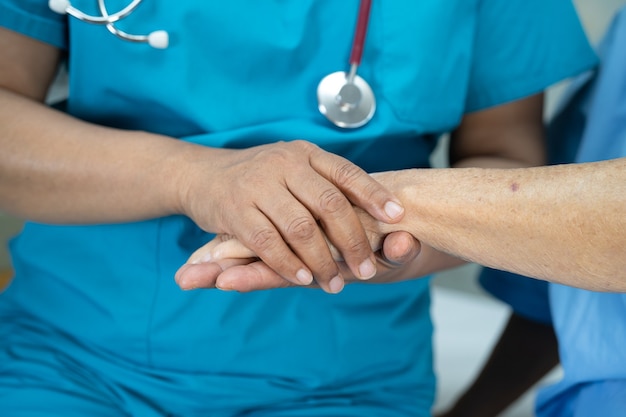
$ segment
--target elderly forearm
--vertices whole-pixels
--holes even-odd
[[[626,158],[607,162],[520,169],[454,169],[401,171],[377,178],[385,183],[389,178],[395,185],[408,210],[402,224],[390,226],[385,225],[386,231],[402,229],[409,231],[423,242],[438,249],[477,263],[526,275],[590,289],[610,291],[626,291],[626,168]]]

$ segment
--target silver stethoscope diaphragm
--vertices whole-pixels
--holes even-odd
[[[338,71],[330,74],[323,78],[319,84],[317,91],[319,108],[320,112],[324,115],[333,123],[339,127],[344,128],[357,128],[363,126],[373,117],[376,107],[375,99],[372,89],[364,79],[352,72],[348,73],[342,71]]]
[[[376,103],[374,94],[371,88],[363,78],[356,74],[361,61],[369,19],[371,0],[361,0],[360,4],[357,24],[349,62],[350,66],[349,72],[340,71],[329,74],[321,80],[317,88],[318,106],[320,112],[335,125],[342,128],[357,128],[363,126],[372,119],[376,109]]]
[[[84,22],[100,25],[105,25],[109,32],[121,39],[132,42],[145,43],[156,49],[164,49],[168,47],[169,43],[169,36],[167,32],[163,30],[154,31],[146,35],[135,35],[124,32],[115,27],[115,23],[131,14],[134,10],[143,0],[133,0],[125,7],[117,12],[109,14],[105,5],[105,0],[98,0],[98,4],[101,15],[97,16],[89,15],[72,6],[69,0],[49,0],[48,4],[51,10],[60,14],[68,14]]]

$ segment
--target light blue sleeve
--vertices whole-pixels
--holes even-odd
[[[482,0],[479,4],[478,18],[474,44],[474,54],[466,106],[466,112],[475,111],[518,99],[540,92],[550,85],[579,73],[595,65],[597,59],[586,37],[573,4],[568,0]]]
[[[63,49],[67,47],[67,17],[56,13],[50,10],[47,0],[0,0],[0,26]]]

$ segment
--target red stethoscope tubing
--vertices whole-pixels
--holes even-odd
[[[350,66],[349,71],[338,71],[327,75],[320,82],[317,88],[318,108],[321,113],[336,126],[342,128],[357,128],[369,122],[372,118],[376,109],[376,102],[374,94],[371,88],[365,80],[356,73],[361,62],[369,20],[372,0],[360,0],[358,14],[349,62]]]
[[[361,0],[360,3],[356,28],[351,52],[349,61],[350,65],[360,65],[368,26],[372,0]]]

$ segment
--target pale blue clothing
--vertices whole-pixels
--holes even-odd
[[[209,291],[181,292],[172,280],[176,270],[196,248],[211,238],[185,217],[177,216],[134,223],[72,227],[29,223],[10,246],[16,278],[0,299],[0,408],[13,416],[50,415],[56,409],[61,415],[212,416],[427,416],[435,396],[427,279],[389,285],[350,285],[339,295],[295,288],[244,294]],[[325,74],[346,68],[359,1],[304,0],[254,1],[147,0],[117,27],[134,34],[163,29],[170,32],[171,44],[165,51],[121,41],[102,28],[49,13],[46,0],[0,0],[0,24],[66,50],[70,91],[67,112],[87,121],[125,129],[142,129],[209,146],[243,148],[282,140],[305,139],[346,157],[370,171],[427,166],[438,135],[457,126],[464,114],[535,94],[555,82],[589,68],[596,62],[570,2],[558,0],[399,0],[374,2],[361,71],[378,96],[378,112],[366,127],[349,131],[332,127],[317,110],[315,87]],[[76,0],[71,4],[87,12],[95,12],[96,1]],[[120,9],[126,1],[107,1],[109,10]]]
[[[486,290],[511,306],[516,313],[529,319],[553,325],[557,334],[564,377],[559,383],[541,390],[538,396],[537,413],[539,417],[621,417],[626,415],[626,294],[599,293],[546,282],[486,268],[480,276],[480,282]],[[548,128],[552,163],[587,162],[626,157],[626,53],[626,8],[618,14],[599,48],[602,63],[596,70],[583,74],[573,81],[565,93],[561,107]]]
[[[594,71],[587,71],[571,81],[561,100],[560,105],[547,127],[547,156],[549,165],[571,163],[575,162],[581,142],[581,132],[584,128],[586,120],[586,108],[579,104],[584,101],[593,85],[589,80],[595,75]],[[549,282],[527,277],[506,271],[483,267],[478,278],[481,287],[501,301],[509,305],[516,314],[525,318],[548,325],[552,325],[552,317],[549,299]]]
[[[561,361],[564,372],[563,380],[556,384],[543,390],[538,397],[538,416],[543,417],[576,417],[591,416],[614,417],[626,415],[626,294],[603,293],[577,289],[561,285],[550,284],[550,300],[554,325],[559,340]],[[616,17],[599,50],[601,65],[589,85],[588,92],[577,104],[584,117],[584,129],[578,133],[582,139],[577,161],[587,162],[626,157],[626,52],[626,7]]]

